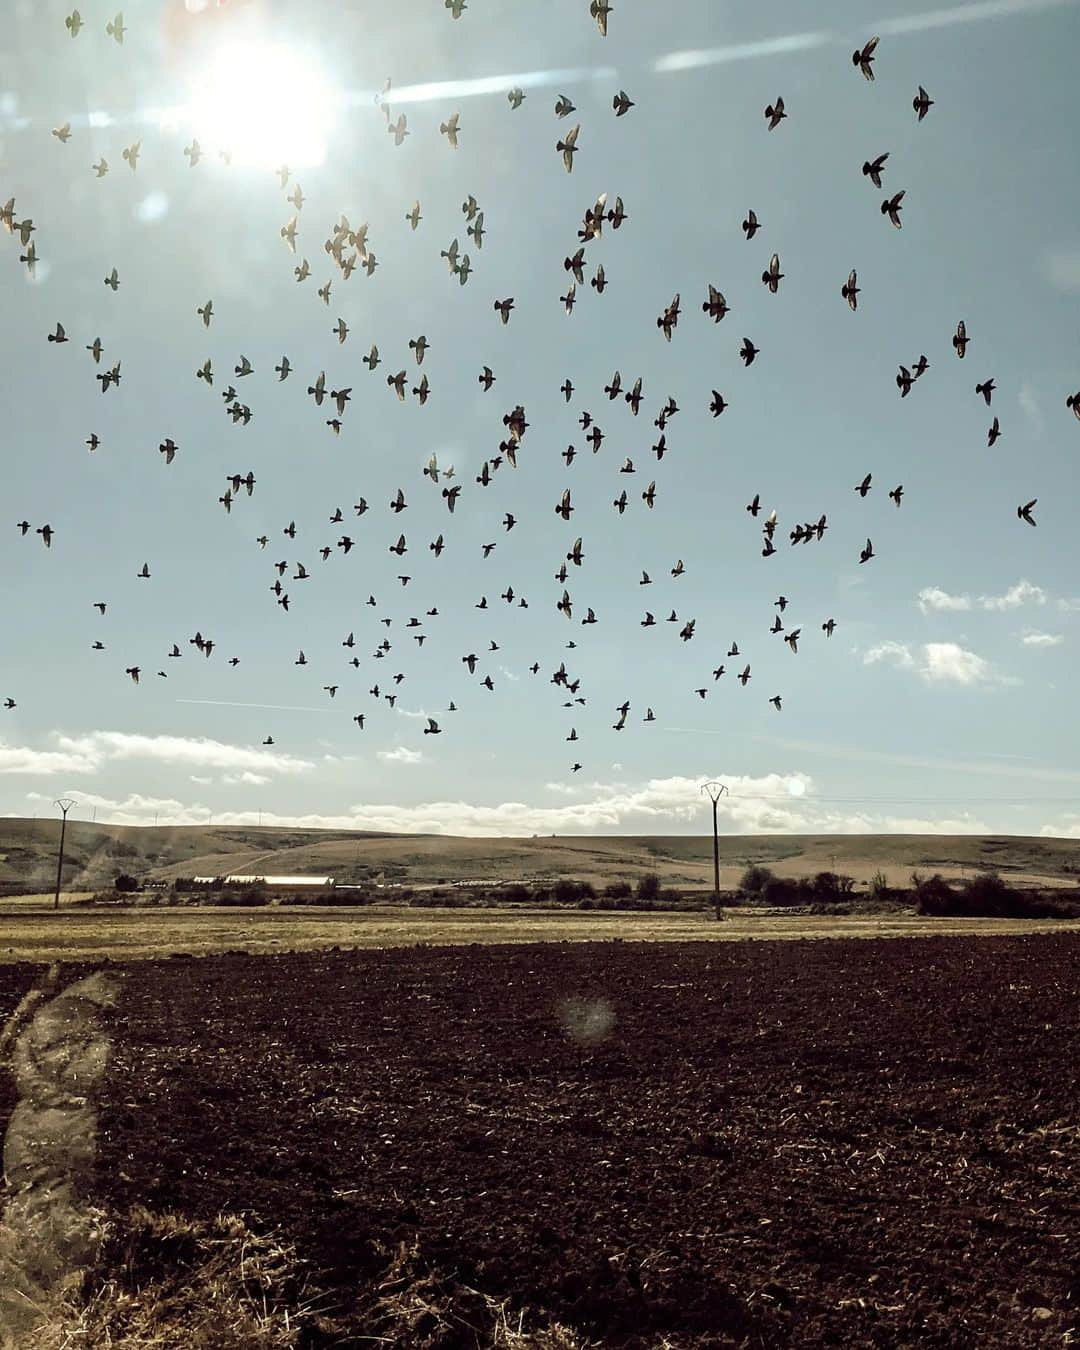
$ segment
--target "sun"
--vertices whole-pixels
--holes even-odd
[[[233,41],[218,47],[194,80],[186,111],[192,133],[208,146],[228,153],[233,164],[272,170],[285,163],[293,170],[317,166],[327,158],[329,140],[336,118],[338,101],[326,74],[309,54],[284,42],[256,41]]]

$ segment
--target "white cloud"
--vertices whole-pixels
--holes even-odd
[[[889,640],[878,644],[866,651],[863,656],[863,662],[867,665],[875,664],[884,661],[891,661],[901,668],[912,668],[915,663],[909,646],[905,643]]]
[[[919,607],[924,614],[932,611],[966,611],[971,609],[972,605],[970,597],[966,595],[953,595],[937,587],[928,587],[922,589],[918,594],[917,600]]]
[[[59,773],[92,773],[96,771],[98,761],[90,755],[79,751],[42,751],[23,746],[12,746],[0,741],[0,774],[52,775]]]
[[[989,681],[992,677],[990,665],[984,658],[953,643],[929,643],[922,646],[923,660],[918,672],[928,682],[950,682],[968,685]]]
[[[1080,815],[1073,815],[1067,816],[1055,823],[1047,823],[1041,827],[1039,833],[1041,837],[1080,839]]]
[[[98,794],[81,791],[76,788],[68,794],[77,800],[71,818],[84,818],[92,808],[103,814],[101,819],[117,824],[145,825],[153,822],[157,816],[162,824],[192,824],[205,823],[209,815],[208,808],[200,804],[187,805],[174,798],[159,798],[133,793],[122,799],[110,798]],[[52,803],[53,798],[49,793],[27,792],[27,800]]]
[[[90,766],[85,770],[91,772],[106,762],[145,759],[167,764],[241,772],[246,771],[269,773],[300,773],[314,768],[313,762],[268,749],[235,745],[208,738],[189,738],[165,735],[146,735],[107,731],[94,731],[76,738],[56,733],[54,737],[59,750],[84,757]]]
[[[1044,272],[1051,284],[1060,290],[1068,292],[1080,292],[1080,246],[1072,246],[1048,250],[1043,259]]]
[[[1031,583],[1025,579],[1021,579],[1002,594],[998,596],[979,596],[979,605],[983,610],[1000,612],[1020,607],[1029,602],[1041,606],[1047,602],[1046,592],[1040,587]]]
[[[1001,594],[981,596],[974,602],[968,594],[953,594],[935,586],[925,587],[918,593],[917,602],[923,614],[933,611],[946,612],[970,611],[976,603],[982,610],[990,612],[1001,612],[1017,608],[1029,603],[1042,606],[1047,603],[1047,595],[1044,589],[1022,578]],[[1069,602],[1059,600],[1059,607],[1066,608],[1071,607]]]
[[[1044,648],[1061,645],[1064,641],[1063,635],[1037,631],[1031,631],[1024,634],[1021,640],[1023,645]]]
[[[928,684],[954,683],[964,685],[983,683],[1011,683],[1011,679],[997,675],[985,659],[955,643],[926,643],[919,646],[917,658],[909,644],[893,640],[887,640],[867,650],[862,657],[865,665],[890,662],[898,669],[913,670]]]
[[[381,750],[376,752],[377,758],[385,762],[413,765],[420,763],[423,759],[422,752],[403,746],[398,746],[394,750],[386,751]]]
[[[1018,393],[1018,402],[1036,436],[1041,436],[1045,428],[1045,420],[1033,386],[1029,380],[1025,379],[1021,384]]]
[[[245,785],[262,786],[272,781],[271,777],[247,771],[223,775],[221,781],[223,785]]]
[[[208,785],[213,781],[211,776],[189,775],[190,781],[200,785]]]
[[[409,805],[358,805],[341,814],[279,815],[267,810],[213,812],[213,824],[222,825],[365,830],[484,837],[525,837],[535,834],[583,834],[620,832],[669,832],[681,825],[701,834],[708,831],[711,807],[699,792],[704,773],[627,784],[589,783],[580,788],[589,795],[580,801],[544,806],[512,801],[494,805],[441,801]],[[731,794],[719,799],[721,829],[731,833],[925,833],[932,834],[989,833],[988,823],[966,812],[938,820],[856,811],[844,814],[814,799],[814,781],[800,770],[749,777],[721,775]],[[211,814],[207,806],[133,795],[119,801],[82,793],[76,815],[95,805],[100,821],[121,824],[206,824]],[[802,795],[792,796],[792,783],[802,786]],[[28,794],[44,802],[46,794]]]

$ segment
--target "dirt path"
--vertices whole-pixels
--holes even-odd
[[[31,1348],[54,1295],[66,1280],[93,1260],[98,1238],[95,1218],[86,1206],[97,1150],[97,1099],[103,1085],[112,1046],[104,1023],[117,998],[119,979],[101,971],[81,979],[50,999],[60,974],[55,967],[41,987],[27,995],[9,1022],[1,1042],[15,1040],[10,1062],[18,1098],[4,1140],[5,1205],[0,1233],[0,1338],[4,1350]]]

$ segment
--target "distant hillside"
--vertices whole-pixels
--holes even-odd
[[[550,836],[526,838],[471,838],[435,835],[403,835],[266,827],[132,827],[69,821],[65,845],[64,885],[68,889],[90,890],[109,885],[120,870],[147,879],[230,873],[329,874],[340,882],[387,881],[420,885],[463,880],[504,881],[570,877],[600,884],[656,872],[665,885],[712,886],[712,842],[709,836]],[[722,836],[720,846],[722,887],[733,887],[745,865],[764,862],[782,876],[804,876],[828,868],[867,882],[879,868],[893,885],[907,884],[912,870],[953,876],[993,867],[1023,885],[1074,885],[1080,878],[1080,841],[1023,836],[851,835]],[[0,818],[0,886],[6,893],[49,891],[54,885],[59,822],[50,819]]]

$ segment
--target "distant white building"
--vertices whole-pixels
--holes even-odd
[[[264,885],[268,887],[326,889],[334,887],[334,878],[329,876],[292,876],[248,875],[233,874],[222,878],[224,884]]]

